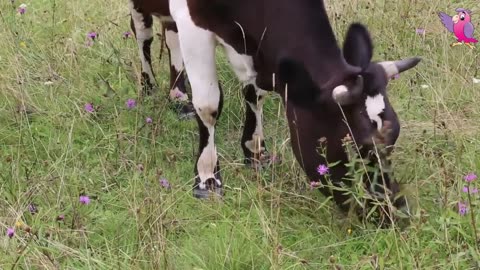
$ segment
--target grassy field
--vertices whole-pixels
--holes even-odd
[[[26,13],[19,16],[17,9],[21,2],[0,1],[0,269],[338,269],[480,269],[480,252],[476,238],[480,238],[479,195],[472,193],[470,203],[462,190],[465,184],[463,177],[470,172],[480,173],[480,84],[473,83],[473,77],[480,78],[479,50],[461,46],[449,48],[455,37],[444,29],[436,14],[439,10],[451,15],[459,6],[480,13],[479,1],[457,1],[454,5],[443,1],[389,0],[327,1],[329,15],[340,42],[349,23],[359,20],[367,25],[373,36],[376,60],[392,60],[417,55],[424,58],[420,65],[390,83],[390,98],[401,120],[402,128],[394,158],[396,177],[408,187],[414,210],[411,225],[405,229],[380,229],[339,213],[330,200],[310,188],[291,152],[284,111],[277,95],[271,93],[265,106],[265,128],[268,149],[285,160],[281,165],[256,173],[243,167],[240,141],[244,111],[240,85],[219,53],[218,64],[226,102],[218,127],[217,144],[227,193],[223,203],[196,200],[191,195],[198,132],[196,121],[179,121],[167,102],[168,80],[166,53],[153,59],[161,90],[157,95],[143,99],[138,96],[140,65],[134,39],[122,39],[122,33],[129,30],[127,1],[81,1],[25,0]],[[99,38],[88,47],[86,35],[91,31],[99,32]],[[458,202],[467,203],[467,215],[459,215]],[[128,109],[124,103],[130,98],[138,100],[136,108]],[[92,103],[96,113],[85,112],[85,103]],[[472,21],[479,29],[480,15],[474,13]],[[80,204],[81,195],[89,196],[90,204]],[[159,179],[167,179],[171,188],[162,186]],[[159,43],[155,42],[154,56],[159,56]],[[16,228],[13,237],[6,235],[9,228]],[[146,116],[154,120],[150,125],[145,122]],[[425,28],[425,33],[417,33],[417,28]]]

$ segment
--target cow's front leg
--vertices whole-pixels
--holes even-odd
[[[190,101],[187,92],[185,82],[183,58],[182,57],[178,35],[178,30],[176,24],[173,22],[162,22],[165,32],[165,38],[169,57],[170,69],[170,92],[169,94],[170,100],[174,101],[174,104],[181,118],[189,118],[195,116],[195,110],[192,103]]]
[[[254,86],[254,84],[245,85],[244,94],[246,106],[246,112],[243,135],[241,141],[242,148],[245,156],[245,164],[256,169],[268,165],[272,162],[272,158],[266,148],[263,127],[263,107],[266,91]]]
[[[151,94],[156,83],[152,67],[151,56],[151,45],[154,39],[153,34],[153,19],[152,15],[143,11],[138,7],[134,5],[133,1],[129,1],[129,6],[131,17],[131,27],[133,32],[134,32],[138,47],[142,68],[142,78],[141,82],[144,90],[147,94]]]
[[[263,130],[263,105],[267,91],[261,89],[256,85],[257,73],[254,67],[254,62],[252,57],[244,52],[236,50],[223,39],[218,38],[224,49],[231,66],[237,77],[244,85],[243,91],[246,103],[246,115],[244,129],[241,144],[245,157],[245,164],[256,169],[272,163],[272,158],[266,149]]]
[[[196,176],[193,193],[196,198],[207,198],[212,190],[214,194],[223,195],[223,186],[219,171],[219,164],[214,139],[216,122],[220,115],[223,101],[220,87],[218,81],[215,62],[215,38],[213,33],[196,26],[192,20],[185,0],[170,1],[170,9],[179,31],[179,40],[187,75],[190,81],[192,92],[192,101],[196,112],[200,135],[199,154],[195,167]]]

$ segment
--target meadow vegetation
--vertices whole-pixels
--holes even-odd
[[[480,173],[480,85],[472,80],[480,77],[479,45],[473,50],[465,46],[449,47],[455,38],[444,29],[436,13],[442,11],[451,14],[460,6],[480,13],[479,1],[445,1],[387,0],[327,1],[328,12],[340,43],[350,22],[359,21],[368,26],[375,44],[374,60],[392,60],[419,55],[424,61],[389,84],[389,96],[403,126],[393,159],[396,178],[404,184],[409,195],[412,217],[409,227],[381,229],[341,214],[330,200],[312,188],[292,155],[284,111],[278,95],[268,95],[264,110],[267,145],[270,152],[282,158],[283,163],[257,173],[243,167],[240,141],[245,109],[240,85],[220,51],[217,58],[220,79],[225,93],[225,105],[217,130],[217,145],[227,194],[223,202],[197,200],[192,197],[193,167],[197,151],[197,125],[195,121],[180,121],[168,100],[168,59],[165,51],[160,59],[159,36],[154,43],[154,64],[160,91],[152,97],[140,97],[140,65],[136,43],[132,37],[124,38],[124,32],[130,31],[127,1],[107,1],[13,0],[0,3],[0,269],[416,269],[479,269],[480,207],[479,193],[464,193],[464,185],[479,186],[478,179],[468,183],[463,178],[469,173]],[[479,30],[480,15],[473,13],[472,20]],[[99,35],[93,42],[87,35],[93,31]],[[23,16],[17,10],[22,3],[26,4]]]

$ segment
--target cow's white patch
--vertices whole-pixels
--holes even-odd
[[[173,18],[170,16],[164,16],[158,13],[152,13],[152,15],[156,17],[162,22],[174,22]]]
[[[210,178],[215,178],[214,173],[217,161],[217,154],[214,139],[215,126],[216,120],[211,113],[217,112],[220,99],[220,90],[218,84],[215,59],[215,35],[211,32],[195,25],[191,17],[186,0],[177,0],[169,2],[171,15],[177,24],[179,41],[187,75],[189,78],[192,90],[192,102],[203,125],[207,128],[209,135],[206,146],[202,149],[197,164],[197,168],[200,180],[199,187],[205,189],[205,181]]]
[[[183,67],[183,61],[178,37],[178,33],[177,33],[173,31],[169,30],[165,32],[166,43],[170,52],[171,62],[176,71],[178,72],[182,71]]]
[[[224,40],[217,36],[217,39],[223,47],[232,68],[239,80],[245,85],[251,84],[255,84],[255,80],[257,75],[257,73],[254,69],[253,57],[245,54],[241,54],[237,53],[235,49],[224,41]]]
[[[385,107],[385,103],[384,98],[382,94],[378,94],[372,97],[368,96],[367,97],[365,103],[367,113],[371,121],[375,121],[377,124],[377,128],[379,131],[382,127],[382,122],[383,124],[381,117],[378,115],[380,114],[384,111]]]
[[[129,7],[134,26],[135,28],[137,45],[138,45],[139,54],[142,66],[142,70],[148,75],[151,83],[155,82],[153,73],[152,68],[146,58],[143,49],[145,41],[153,38],[153,29],[145,27],[143,14],[142,14],[135,10],[134,6],[133,1],[129,1]]]
[[[216,37],[224,49],[231,67],[240,81],[242,82],[244,87],[248,85],[252,85],[254,86],[257,97],[262,97],[267,94],[267,91],[260,89],[256,84],[257,73],[254,68],[253,57],[246,54],[241,54],[219,37]],[[252,135],[252,140],[245,141],[245,146],[253,153],[260,153],[265,150],[260,143],[264,141],[263,124],[263,109],[264,99],[259,98],[256,103],[247,102],[248,105],[255,114],[256,122],[256,126],[253,134]]]
[[[384,61],[382,62],[377,63],[382,66],[385,71],[386,74],[388,78],[390,78],[400,73],[396,65],[393,61]]]

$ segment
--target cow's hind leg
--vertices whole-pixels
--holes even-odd
[[[134,32],[138,47],[142,68],[142,80],[141,82],[145,92],[148,94],[151,94],[154,86],[156,83],[152,67],[151,58],[151,45],[154,39],[153,34],[153,19],[152,15],[143,11],[138,7],[137,8],[131,0],[129,3],[131,18],[131,27],[133,32]]]
[[[199,129],[200,136],[199,153],[195,168],[196,176],[193,193],[196,198],[205,198],[212,194],[208,191],[214,191],[214,194],[223,195],[223,190],[222,183],[219,172],[219,164],[214,139],[216,122],[220,115],[223,103],[222,96],[217,77],[215,61],[215,38],[213,33],[198,27],[194,23],[191,18],[185,0],[170,1],[170,9],[178,27],[179,33],[180,46],[185,64],[185,69],[191,85],[192,91],[192,100],[196,113]]]
[[[263,105],[267,91],[260,89],[256,83],[257,74],[255,70],[252,57],[246,54],[240,54],[231,46],[220,39],[220,43],[222,44],[232,68],[236,74],[239,80],[243,83],[244,89],[243,89],[246,105],[246,112],[244,129],[241,141],[241,145],[245,156],[245,164],[254,168],[258,168],[271,163],[272,160],[266,148],[263,130]]]
[[[176,24],[173,22],[162,22],[165,32],[165,37],[170,63],[170,91],[169,96],[176,106],[181,118],[187,118],[194,117],[195,113],[195,109],[189,99],[186,89],[185,83],[184,68],[178,35],[178,30]]]

